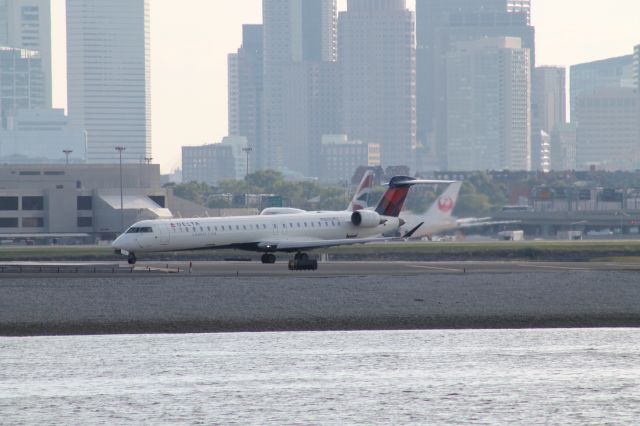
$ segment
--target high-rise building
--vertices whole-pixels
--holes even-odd
[[[448,120],[447,134],[448,164],[450,170],[464,171],[485,170],[512,170],[517,171],[530,169],[530,140],[531,134],[530,101],[530,49],[523,48],[519,38],[502,37],[459,43],[447,54],[446,65],[447,114]]]
[[[570,67],[570,106],[572,118],[576,112],[577,98],[580,94],[592,91],[598,89],[628,87],[633,87],[633,54],[624,56],[605,59],[592,62],[574,65]]]
[[[543,165],[549,165],[548,159],[543,159],[543,153],[549,152],[546,148],[542,146],[543,139],[541,134],[552,135],[556,127],[566,122],[566,69],[561,67],[535,67],[532,87],[534,88],[533,93],[532,124],[534,130],[532,141],[532,170],[550,171]]]
[[[211,185],[217,185],[221,180],[236,179],[235,158],[233,154],[233,147],[229,145],[223,145],[218,143],[199,146],[182,146],[182,164],[183,182],[202,182]]]
[[[242,45],[236,53],[229,55],[229,136],[242,136],[246,138],[251,149],[250,162],[251,170],[255,170],[255,166],[260,163],[257,159],[263,157],[262,152],[263,85],[263,25],[243,25],[243,40]]]
[[[239,90],[238,59],[238,53],[232,53],[228,55],[228,135],[239,135]]]
[[[577,127],[577,169],[584,170],[592,166],[612,171],[621,170],[635,170],[640,168],[640,129],[638,125],[639,109],[639,99],[636,88],[604,88],[580,93],[576,99],[576,111],[574,121]]]
[[[342,127],[340,77],[340,68],[336,62],[326,62],[306,61],[291,66],[288,71],[287,79],[288,83],[285,96],[286,114],[289,119],[285,141],[284,162],[288,171],[304,176],[320,176],[323,171],[322,166],[318,160],[320,154],[323,135],[341,133]]]
[[[35,109],[44,108],[46,104],[44,90],[44,76],[41,59],[40,52],[24,49],[5,47],[0,46],[0,113],[1,123],[0,128],[7,128],[7,116],[18,112],[22,109]]]
[[[124,146],[123,161],[140,162],[151,153],[150,63],[149,38],[149,0],[67,0],[66,6],[67,20],[67,40],[68,108],[70,120],[75,124],[86,129],[88,137],[88,162],[103,163],[117,162],[119,158],[115,146]]]
[[[447,168],[446,147],[447,136],[446,132],[448,119],[445,112],[447,101],[445,66],[446,54],[456,43],[494,37],[516,37],[522,39],[522,47],[530,50],[530,75],[535,65],[535,29],[530,25],[531,0],[416,0],[417,36],[417,111],[418,141],[428,152],[437,152],[440,168]]]
[[[551,135],[551,170],[556,171],[565,171],[576,170],[576,128],[574,124],[566,124],[558,125]]]
[[[9,23],[8,2],[10,0],[0,0],[0,45],[4,46],[8,45],[9,31],[8,27]]]
[[[63,109],[22,109],[8,116],[6,129],[0,129],[0,162],[7,164],[16,163],[49,163],[70,161],[76,163],[84,162],[86,157],[86,135],[83,129],[70,127]]]
[[[342,69],[344,133],[351,139],[380,145],[382,166],[414,166],[413,155],[416,143],[415,20],[413,12],[407,9],[405,0],[348,0],[348,10],[339,14],[339,59]]]
[[[324,135],[322,139],[320,154],[315,160],[321,165],[321,173],[319,177],[322,182],[330,184],[346,183],[350,180],[356,170],[361,167],[371,167],[380,166],[380,146],[377,144],[368,144],[361,141],[349,141],[346,135]]]
[[[43,86],[42,93],[44,97],[44,106],[50,108],[52,104],[52,76],[51,53],[51,0],[0,0],[0,46],[32,50],[39,52],[43,78]]]
[[[640,44],[635,46],[634,51],[634,57],[633,61],[634,63],[633,70],[634,68],[634,73],[635,87],[639,89],[640,89]]]
[[[263,47],[264,51],[263,72],[263,87],[264,105],[262,146],[259,152],[261,167],[282,170],[287,168],[287,152],[290,148],[287,143],[287,128],[289,119],[286,115],[286,94],[288,70],[292,64],[307,61],[334,61],[336,57],[336,0],[263,0]],[[304,144],[308,141],[298,141]]]

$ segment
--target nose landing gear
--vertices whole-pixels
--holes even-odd
[[[132,251],[128,256],[128,264],[133,265],[135,265],[137,261],[137,259],[134,253]]]

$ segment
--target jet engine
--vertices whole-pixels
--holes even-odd
[[[366,228],[370,228],[378,226],[384,222],[380,215],[374,211],[366,210],[358,210],[351,215],[351,221],[353,225]]]

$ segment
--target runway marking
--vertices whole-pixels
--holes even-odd
[[[518,264],[518,266],[525,268],[529,267],[545,269],[560,270],[565,270],[586,271],[594,271],[594,268],[590,268],[568,267],[559,266],[543,265],[539,265],[531,263],[527,263],[529,264]]]
[[[441,267],[430,266],[411,264],[406,265],[406,266],[414,268],[422,269],[437,270],[451,272],[461,272],[464,270],[458,269],[449,268]]]

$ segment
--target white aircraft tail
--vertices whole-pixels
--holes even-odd
[[[427,211],[422,217],[427,223],[442,223],[450,219],[454,210],[462,184],[462,182],[454,182],[448,186],[446,190],[435,200]]]
[[[354,212],[359,210],[363,210],[369,207],[369,203],[370,195],[373,185],[374,172],[371,170],[366,170],[353,198],[346,210]]]

